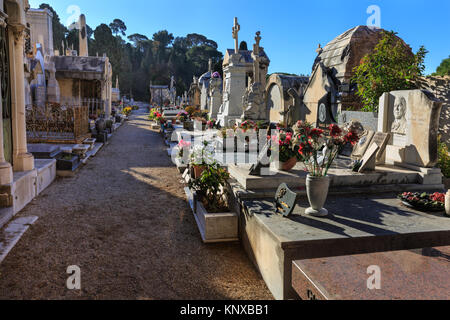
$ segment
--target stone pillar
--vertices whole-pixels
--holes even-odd
[[[79,34],[79,56],[83,57],[87,57],[89,55],[88,52],[88,44],[87,33],[86,22],[86,18],[84,14],[82,14],[79,19],[79,29],[80,27]]]
[[[4,145],[3,140],[4,142],[3,131],[3,120],[1,117],[2,113],[3,115],[2,97],[0,95],[0,185],[7,185],[12,183],[13,181],[13,174],[12,167],[10,163],[6,162],[4,154]],[[5,28],[6,27],[6,23],[4,19],[3,14],[0,18],[0,25]],[[1,86],[1,78],[0,80],[0,88]]]
[[[13,125],[12,123],[13,135],[13,162],[15,171],[29,171],[34,169],[34,158],[27,150],[25,98],[24,54],[25,27],[21,25],[13,25],[9,31],[9,44],[11,73],[11,91],[12,113]]]

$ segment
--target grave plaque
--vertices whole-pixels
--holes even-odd
[[[373,143],[380,147],[376,157],[376,162],[379,163],[383,162],[384,154],[385,150],[390,138],[390,134],[388,133],[377,132],[374,136],[371,143]]]
[[[372,143],[375,133],[374,131],[367,131],[361,138],[354,148],[352,153],[351,156],[352,159],[358,160],[362,159],[366,152],[369,147]]]
[[[360,170],[359,168],[359,173],[362,173],[366,171],[371,171],[375,170],[376,164],[376,157],[377,153],[380,149],[380,147],[375,143],[368,148],[362,159],[362,164]]]
[[[268,140],[268,141],[264,146],[262,150],[258,156],[257,163],[251,166],[249,174],[253,176],[257,176],[261,175],[261,168],[265,168],[270,166],[270,159],[269,152],[271,148],[271,140]]]
[[[276,213],[286,217],[290,216],[295,208],[297,201],[297,194],[289,189],[287,185],[283,183],[279,187],[277,191],[275,196],[275,200],[274,204],[276,209]]]
[[[317,127],[327,132],[329,131],[329,126],[334,123],[337,123],[334,118],[331,108],[330,98],[330,94],[326,94],[318,103],[317,118]]]

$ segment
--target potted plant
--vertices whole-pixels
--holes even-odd
[[[190,156],[190,163],[193,169],[193,173],[194,179],[198,179],[202,174],[208,165],[214,163],[214,159],[213,157],[214,151],[214,147],[205,140],[202,145],[198,145],[194,146],[192,152]]]
[[[300,121],[293,127],[294,147],[298,152],[300,156],[300,161],[303,162],[308,173],[306,184],[307,194],[311,207],[306,210],[306,214],[313,216],[323,217],[328,215],[328,211],[323,207],[327,199],[330,185],[330,181],[328,173],[334,161],[343,147],[348,143],[354,145],[360,140],[357,132],[352,129],[345,131],[335,124],[330,125],[329,130],[329,136],[325,136],[324,130],[317,128],[313,128],[309,123]]]
[[[215,161],[213,164],[206,165],[201,175],[189,182],[189,188],[196,192],[198,199],[206,209],[208,212],[213,213],[227,212],[229,211],[226,199],[223,191],[226,183],[229,178],[229,175],[227,171],[219,166]]]
[[[282,130],[279,130],[277,135],[272,137],[272,158],[277,155],[279,160],[277,169],[284,171],[289,171],[293,169],[298,162],[299,154],[296,150],[297,146],[293,145],[292,141],[293,133]]]
[[[178,120],[182,123],[183,123],[187,120],[189,119],[189,115],[185,110],[181,110],[183,111],[180,111],[177,115],[176,119]]]
[[[229,209],[226,184],[230,174],[215,162],[206,166],[201,176],[189,182],[189,188],[194,194],[194,204],[193,209],[195,218],[201,234],[202,238],[205,243],[210,243],[234,241],[238,241],[238,218],[236,214]]]

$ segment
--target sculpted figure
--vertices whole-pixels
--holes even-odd
[[[406,135],[406,99],[402,97],[401,98],[397,98],[394,105],[394,117],[395,119],[392,125],[391,132],[397,134],[402,135]]]

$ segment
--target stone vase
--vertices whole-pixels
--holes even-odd
[[[450,217],[450,190],[446,193],[445,202],[445,214]]]
[[[328,196],[329,189],[330,185],[330,177],[315,177],[308,174],[306,182],[306,186],[308,199],[311,207],[306,210],[306,214],[311,216],[318,217],[323,217],[328,216],[328,210],[324,208],[325,203]]]

